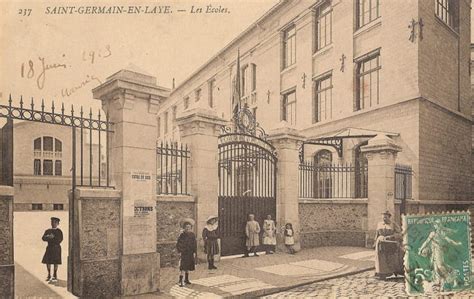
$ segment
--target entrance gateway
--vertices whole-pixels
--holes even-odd
[[[221,240],[222,256],[245,253],[245,227],[249,213],[254,215],[263,230],[263,220],[269,215],[276,220],[276,167],[277,159],[274,147],[266,141],[266,134],[258,125],[253,114],[246,106],[235,114],[233,120],[233,127],[225,127],[222,134],[218,139],[218,176],[219,180],[218,199],[218,211]]]

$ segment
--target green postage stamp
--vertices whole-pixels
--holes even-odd
[[[472,277],[470,227],[470,212],[454,212],[450,213],[417,215],[403,215],[403,223],[405,254],[404,258],[406,290],[409,295],[426,295],[438,293],[450,293],[468,289],[472,289]]]

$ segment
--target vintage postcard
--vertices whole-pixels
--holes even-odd
[[[403,297],[441,292],[472,296],[471,219],[474,212],[473,175],[473,96],[474,51],[471,0],[36,0],[0,0],[0,298],[226,298],[276,298]]]

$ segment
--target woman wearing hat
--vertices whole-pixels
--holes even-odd
[[[57,275],[58,265],[62,264],[61,253],[61,248],[60,244],[63,239],[63,233],[58,227],[60,219],[55,217],[51,217],[51,228],[46,230],[43,235],[42,240],[48,243],[45,253],[42,260],[42,264],[46,264],[48,274],[46,279],[49,283],[53,283],[57,282]],[[54,265],[54,272],[51,278],[51,265]]]
[[[206,226],[203,230],[202,235],[204,242],[204,249],[207,254],[208,269],[217,269],[214,264],[214,256],[219,254],[219,248],[218,239],[220,238],[218,230],[218,216],[210,216],[207,220]]]
[[[375,240],[375,276],[380,279],[385,279],[389,276],[394,275],[403,275],[403,250],[401,242],[402,239],[401,230],[399,226],[391,220],[391,213],[387,211],[383,213],[383,221],[379,222],[377,225]]]
[[[189,271],[195,271],[195,265],[197,249],[197,243],[195,235],[192,231],[192,228],[194,224],[194,220],[188,218],[181,221],[181,226],[183,230],[178,239],[177,244],[177,250],[180,255],[180,269],[179,284],[181,288],[186,284],[192,284],[189,280]],[[183,279],[183,273],[184,275],[184,282]]]

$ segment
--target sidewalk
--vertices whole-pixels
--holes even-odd
[[[217,264],[218,270],[207,270],[207,264],[198,264],[196,271],[190,273],[191,286],[181,287],[177,286],[178,276],[178,268],[161,268],[161,292],[158,296],[162,297],[190,298],[254,297],[270,294],[309,283],[368,270],[374,267],[374,251],[365,248],[351,247],[322,247],[303,250],[294,255],[283,253],[268,255],[263,254],[258,257],[223,259]]]

